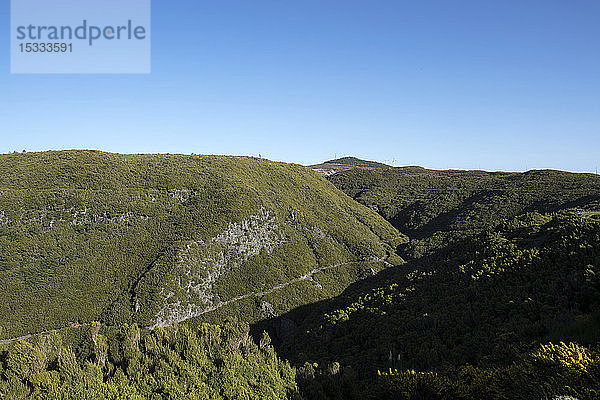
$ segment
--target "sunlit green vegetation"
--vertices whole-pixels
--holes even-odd
[[[0,395],[8,398],[271,399],[551,399],[555,396],[572,396],[580,400],[598,399],[600,392],[600,181],[595,175],[536,170],[525,174],[426,170],[421,168],[351,169],[325,179],[304,167],[250,158],[161,155],[121,155],[81,151],[0,155],[0,282],[0,339],[65,327],[59,331],[5,344],[0,355]],[[185,299],[186,292],[175,292],[190,275],[189,269],[224,255],[230,258],[209,291],[211,311],[167,328],[150,329],[167,295],[176,300]],[[223,239],[245,230],[254,233],[228,248]]]
[[[307,362],[324,366],[339,363],[341,372],[348,368],[356,378],[353,385],[357,398],[432,399],[543,399],[566,394],[581,399],[596,399],[600,392],[600,374],[597,347],[600,342],[600,288],[598,277],[600,261],[600,220],[597,216],[600,182],[597,177],[554,172],[505,175],[503,179],[520,182],[512,191],[493,198],[477,195],[479,200],[466,202],[459,200],[464,195],[454,188],[463,185],[475,185],[476,179],[488,179],[477,190],[492,184],[498,177],[480,177],[486,173],[445,173],[440,177],[430,171],[410,169],[411,173],[394,184],[410,193],[421,187],[423,197],[414,199],[414,203],[401,203],[412,196],[401,191],[392,195],[391,186],[381,187],[378,178],[391,185],[396,171],[356,171],[340,173],[330,179],[366,205],[374,206],[394,223],[413,235],[404,253],[411,262],[358,284],[339,297],[285,316],[300,322],[298,332],[279,346],[279,353],[300,365]],[[301,388],[333,399],[314,382],[304,383],[299,380]],[[437,182],[446,182],[435,191],[426,188]],[[315,375],[324,381],[327,373]],[[533,185],[532,176],[541,181]],[[562,342],[578,344],[555,345]]]
[[[180,278],[177,273],[199,265],[178,265],[178,253],[191,243],[208,243],[234,223],[239,223],[264,210],[275,220],[280,246],[257,246],[257,253],[241,265],[224,271],[212,290],[217,302],[248,293],[264,291],[327,265],[389,255],[394,250],[384,243],[400,235],[384,218],[354,202],[317,174],[301,166],[245,157],[163,155],[121,155],[90,151],[63,151],[55,152],[0,155],[0,283],[0,340],[98,319],[108,326],[136,322],[141,326],[152,326],[166,296],[162,291]],[[240,314],[248,322],[259,319],[261,301],[268,301],[276,312],[284,312],[296,306],[335,295],[360,277],[363,270],[384,268],[382,263],[357,263],[350,267],[327,270],[315,276],[315,282],[299,282],[264,299],[256,298],[221,309],[218,318]]]
[[[75,350],[64,344],[60,335],[55,333],[38,339],[35,344],[22,340],[4,354],[0,366],[0,398],[17,399],[200,399],[289,399],[296,395],[295,371],[288,363],[279,359],[269,343],[269,338],[266,334],[257,346],[250,337],[247,325],[228,324],[223,326],[204,324],[197,330],[177,326],[144,333],[135,325],[124,325],[114,337],[104,336],[99,323],[93,323],[86,346]]]
[[[418,257],[467,234],[494,227],[500,220],[535,211],[545,213],[557,211],[568,208],[580,208],[583,213],[600,210],[600,176],[591,174],[576,174],[558,171],[544,170],[515,173],[472,171],[437,171],[414,167],[370,170],[354,169],[338,173],[327,178],[339,188],[359,202],[376,210],[399,230],[411,237],[411,245],[407,250],[408,255]]]

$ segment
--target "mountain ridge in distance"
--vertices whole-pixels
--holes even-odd
[[[310,168],[324,175],[331,175],[338,172],[354,168],[392,168],[389,165],[374,161],[365,160],[350,156],[340,158],[326,161],[319,164],[311,165]]]

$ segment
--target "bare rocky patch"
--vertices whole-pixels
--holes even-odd
[[[269,254],[285,240],[284,235],[274,215],[262,207],[260,212],[238,223],[230,223],[227,229],[208,241],[191,241],[179,252],[173,272],[173,278],[169,285],[160,291],[165,303],[156,316],[156,326],[161,327],[170,325],[201,314],[214,307],[220,300],[214,292],[214,286],[220,277],[227,272],[238,268],[251,257],[264,252]]]

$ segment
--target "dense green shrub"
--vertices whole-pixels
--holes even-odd
[[[97,354],[88,359],[77,358],[68,346],[63,345],[58,334],[41,337],[36,345],[25,341],[18,342],[8,353],[6,367],[0,379],[0,397],[15,399],[205,399],[283,399],[296,397],[295,371],[288,363],[280,360],[266,340],[257,345],[250,338],[247,325],[228,324],[223,327],[205,324],[196,332],[184,327],[175,327],[147,332],[142,339],[137,325],[125,326],[121,329],[120,338],[111,351],[99,357],[101,339],[100,324],[92,324],[90,339]]]
[[[550,343],[542,346],[536,351],[522,356],[516,361],[505,367],[487,368],[463,367],[454,373],[445,375],[429,372],[402,371],[392,370],[380,372],[378,391],[380,398],[401,399],[428,399],[435,400],[470,399],[509,400],[516,399],[531,400],[548,399],[557,396],[572,396],[581,400],[592,400],[600,397],[600,354],[572,343],[568,344],[561,343],[557,345]]]
[[[143,326],[153,326],[166,301],[166,294],[190,268],[199,268],[202,259],[194,259],[194,265],[183,265],[177,259],[190,244],[209,243],[236,223],[240,225],[265,211],[273,219],[280,245],[267,246],[223,273],[215,283],[212,295],[221,302],[250,293],[264,291],[302,276],[314,269],[349,261],[358,261],[393,253],[393,248],[383,243],[402,236],[377,214],[353,201],[316,173],[302,166],[246,157],[164,155],[122,155],[91,151],[52,152],[0,155],[0,281],[4,289],[0,292],[0,339],[101,320],[107,326],[135,322]],[[360,272],[343,267],[324,271],[314,278],[324,290],[313,290],[314,282],[297,282],[310,296],[294,296],[286,287],[269,295],[268,301],[277,312],[284,312],[296,306],[338,294],[370,268],[381,269],[385,264],[362,263]],[[263,318],[253,298],[242,311],[241,303],[220,310],[221,316],[245,316],[248,323]],[[224,256],[233,259],[235,251],[221,246]]]
[[[499,386],[506,385],[508,390],[519,391],[519,383],[506,377],[523,373],[505,366],[517,362],[518,368],[529,368],[532,372],[526,377],[542,387],[548,384],[557,392],[571,393],[568,382],[580,368],[566,363],[567,373],[563,379],[556,368],[548,370],[543,366],[549,363],[559,364],[564,360],[585,361],[591,370],[596,368],[596,357],[578,347],[541,347],[539,352],[531,353],[539,344],[548,341],[572,341],[593,347],[600,343],[600,301],[594,266],[600,261],[600,221],[573,212],[535,218],[526,225],[512,221],[502,222],[496,231],[483,233],[457,241],[429,256],[401,267],[372,282],[373,288],[350,291],[332,301],[319,304],[302,320],[296,334],[280,346],[281,354],[300,364],[306,361],[326,364],[336,361],[357,371],[360,389],[368,393],[374,390],[372,379],[376,371],[398,370],[400,375],[393,381],[407,393],[405,398],[505,398],[489,383],[472,384],[469,390],[481,389],[482,393],[460,397],[460,383],[470,381],[467,365],[473,365],[478,379],[487,375]],[[593,399],[593,390],[598,390],[596,374],[579,380],[578,395]],[[527,363],[514,361],[531,352]],[[452,375],[459,368],[465,368],[460,378]],[[407,369],[423,371],[417,374],[409,373]]]

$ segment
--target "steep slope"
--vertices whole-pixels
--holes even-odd
[[[579,174],[548,170],[531,171],[524,173],[487,172],[479,171],[441,171],[429,170],[418,167],[402,167],[383,170],[373,170],[355,169],[342,172],[328,178],[337,187],[361,203],[375,209],[399,229],[417,236],[422,236],[441,230],[469,230],[493,225],[500,219],[515,216],[525,212],[535,210],[543,212],[556,210],[567,207],[600,207],[600,176],[591,174]]]
[[[240,157],[163,155],[123,155],[89,151],[63,151],[0,155],[0,279],[3,289],[0,293],[0,339],[101,319],[108,326],[134,321],[143,326],[163,326],[201,315],[237,316],[248,322],[281,313],[299,305],[336,295],[350,283],[385,267],[387,262],[401,262],[387,243],[404,239],[402,235],[377,214],[353,201],[311,170],[300,166]]]
[[[512,398],[539,399],[567,393],[580,399],[596,399],[600,389],[597,378],[600,374],[598,357],[575,345],[555,347],[546,343],[574,342],[594,350],[600,342],[600,216],[583,216],[572,210],[553,215],[529,214],[503,222],[491,232],[469,237],[398,269],[384,279],[372,281],[372,289],[350,290],[335,299],[325,301],[317,306],[304,307],[285,316],[296,321],[301,327],[279,347],[279,353],[299,364],[317,362],[324,367],[338,361],[338,369],[352,369],[362,383],[364,394],[379,398],[476,399],[480,398],[499,399]],[[377,372],[391,370],[392,387],[377,383]]]
[[[548,170],[531,171],[524,173],[515,173],[472,171],[438,171],[415,167],[403,167],[383,170],[365,170],[357,169],[340,172],[327,178],[337,187],[359,202],[375,210],[401,231],[410,236],[412,240],[409,252],[411,256],[418,257],[439,246],[468,234],[492,227],[504,218],[510,218],[530,211],[551,212],[566,208],[580,208],[582,212],[600,209],[600,176],[591,174],[579,174]]]

